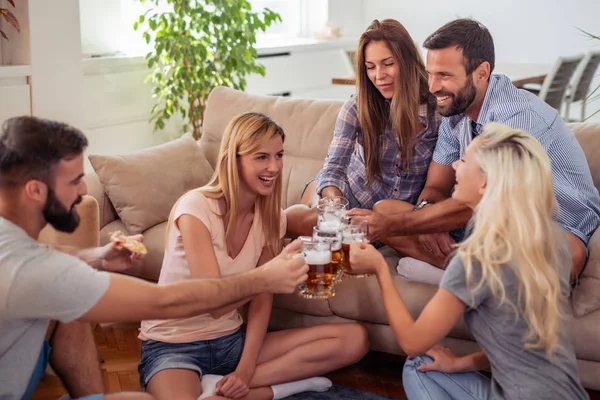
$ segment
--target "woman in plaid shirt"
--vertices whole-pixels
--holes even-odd
[[[322,170],[306,187],[302,197],[302,203],[310,206],[310,211],[304,206],[292,206],[287,211],[289,234],[307,234],[316,222],[316,205],[320,197],[342,196],[350,200],[350,208],[372,209],[379,200],[395,199],[414,204],[425,185],[428,168],[437,140],[438,128],[442,118],[437,114],[435,98],[429,92],[425,67],[414,41],[404,27],[396,19],[374,20],[360,38],[356,55],[357,93],[344,104],[338,115],[333,138]],[[421,259],[434,265],[444,262],[424,250],[416,238],[405,238],[396,250],[405,255]]]

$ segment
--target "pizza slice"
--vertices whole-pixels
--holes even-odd
[[[111,241],[133,253],[141,255],[147,255],[147,249],[145,245],[134,236],[126,236],[123,232],[120,231],[108,232]]]

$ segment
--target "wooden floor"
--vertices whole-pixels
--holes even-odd
[[[94,333],[100,356],[104,359],[102,370],[107,392],[128,391],[141,391],[137,367],[140,357],[140,342],[137,338],[139,324],[112,324],[96,328]],[[404,358],[383,353],[371,352],[358,364],[334,372],[327,375],[334,383],[367,391],[401,398],[405,398],[401,380],[401,375]],[[66,392],[57,377],[48,374],[43,380],[31,400],[56,400]],[[600,392],[590,392],[591,400],[600,400]]]

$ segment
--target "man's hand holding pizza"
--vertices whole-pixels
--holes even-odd
[[[143,257],[147,254],[147,249],[143,243],[143,236],[139,235],[127,236],[119,230],[115,232],[110,232],[110,242],[106,245],[100,248],[100,252],[99,257],[102,261],[102,265],[100,269],[111,272],[120,272],[128,269],[140,262]]]

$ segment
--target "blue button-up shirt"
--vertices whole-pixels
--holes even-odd
[[[550,158],[553,177],[554,190],[559,206],[558,221],[562,228],[574,234],[586,244],[600,223],[600,196],[593,182],[589,167],[581,147],[575,137],[555,110],[532,93],[516,88],[508,77],[498,74],[492,74],[480,113],[475,125],[464,113],[443,119],[440,128],[438,141],[432,161],[449,166],[455,161],[461,158],[473,138],[473,133],[480,134],[483,125],[492,122],[502,123],[514,129],[523,130],[538,139]]]

